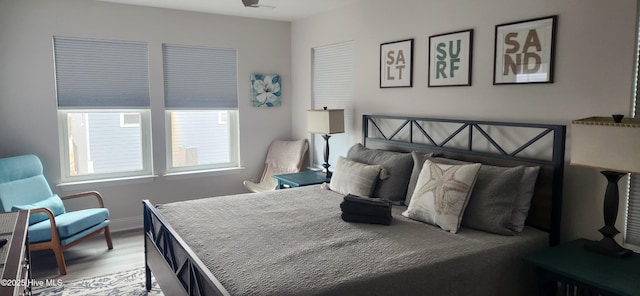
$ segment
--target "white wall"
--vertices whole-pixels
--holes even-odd
[[[110,208],[115,230],[133,226],[141,227],[141,199],[149,199],[156,203],[245,192],[241,180],[258,178],[261,173],[267,148],[273,139],[289,139],[291,135],[291,105],[290,23],[115,4],[96,1],[76,0],[0,0],[0,157],[31,153],[40,156],[45,167],[45,175],[58,194],[69,194],[56,186],[60,181],[60,169],[52,39],[52,35],[142,41],[149,43],[150,85],[155,172],[162,175],[165,165],[165,147],[161,43],[165,43],[234,48],[238,48],[238,61],[241,161],[245,169],[230,175],[204,175],[179,178],[158,177],[147,183],[133,184],[129,182],[110,184],[95,184],[72,188],[72,192],[87,189],[99,190],[105,197],[106,206]],[[279,73],[282,78],[282,108],[258,109],[250,106],[250,73]],[[67,205],[73,208],[95,203],[84,201]]]
[[[293,87],[293,137],[307,137],[304,111],[310,107],[311,51],[313,47],[351,40],[355,41],[356,74],[355,97],[355,126],[350,127],[354,133],[354,143],[361,140],[360,121],[362,114],[381,114],[549,123],[570,125],[570,120],[596,115],[605,116],[616,113],[629,114],[634,56],[636,0],[603,1],[599,0],[465,0],[455,1],[433,0],[361,0],[341,10],[294,22],[291,27]],[[558,26],[556,47],[555,80],[554,84],[524,85],[492,85],[495,25],[540,17],[558,14]],[[577,168],[566,166],[563,214],[563,240],[580,237],[599,238],[597,231],[602,225],[602,203],[606,181],[596,170]],[[474,28],[472,86],[427,88],[428,37],[432,35]],[[379,47],[382,43],[415,37],[414,52],[414,80],[412,88],[379,89]],[[623,229],[624,202],[621,202],[617,229]]]

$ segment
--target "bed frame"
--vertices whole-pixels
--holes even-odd
[[[363,115],[362,120],[363,145],[368,148],[383,149],[397,151],[424,151],[451,158],[501,166],[527,165],[540,167],[531,208],[526,224],[548,232],[550,245],[557,245],[560,240],[560,227],[566,127],[562,125],[555,125],[462,120],[373,115]],[[164,293],[168,295],[230,295],[229,293],[148,200],[143,200],[144,222],[146,289],[150,291],[152,272]],[[535,150],[540,150],[540,145],[544,145],[543,152],[552,152],[539,155]]]

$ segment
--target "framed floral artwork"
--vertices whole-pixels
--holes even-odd
[[[279,74],[271,74],[267,75],[261,74],[251,74],[251,99],[253,107],[277,107],[281,106],[281,82]]]

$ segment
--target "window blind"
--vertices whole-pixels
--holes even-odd
[[[165,89],[165,107],[176,109],[210,109],[229,110],[238,108],[237,95],[237,57],[235,49],[228,49],[173,45],[163,44],[164,75]]]
[[[58,106],[65,108],[140,108],[149,106],[148,52],[146,43],[136,42],[104,40],[73,38],[54,36],[55,69]]]
[[[629,181],[626,222],[625,237],[625,243],[627,243],[640,247],[640,174],[631,174]],[[631,109],[632,116],[637,118],[640,113],[640,99],[638,95],[640,92],[640,18],[636,28],[637,37],[635,62],[636,61],[635,73],[634,90]],[[640,15],[640,6],[638,9],[638,15]]]
[[[312,92],[312,105],[314,109],[321,109],[326,106],[330,109],[344,109],[345,118],[344,122],[345,126],[345,133],[332,135],[330,139],[330,156],[329,163],[335,165],[338,156],[345,156],[352,143],[352,134],[351,130],[354,125],[353,110],[354,102],[354,48],[353,41],[346,42],[318,47],[313,49]],[[312,164],[318,165],[324,162],[323,155],[325,142],[321,135],[314,135],[313,142],[313,154]]]
[[[626,242],[632,244],[636,246],[640,246],[640,175],[632,174],[631,176],[629,189],[628,210],[627,216],[626,235]]]

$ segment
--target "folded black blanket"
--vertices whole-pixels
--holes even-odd
[[[377,224],[390,225],[392,221],[392,216],[384,217],[369,216],[365,215],[351,214],[343,212],[341,215],[341,217],[344,221],[349,222],[364,223]]]
[[[383,207],[388,207],[392,206],[390,201],[377,198],[360,197],[360,196],[355,195],[351,194],[347,194],[343,199],[344,202],[348,202],[365,205]]]
[[[364,205],[345,201],[340,204],[341,210],[345,213],[361,215],[364,215],[380,217],[387,217],[391,216],[391,207],[386,207],[372,206]]]
[[[350,195],[345,196],[343,202],[339,205],[344,213],[369,216],[380,217],[386,218],[387,217],[391,217],[391,202],[384,200],[361,197],[349,194]]]

